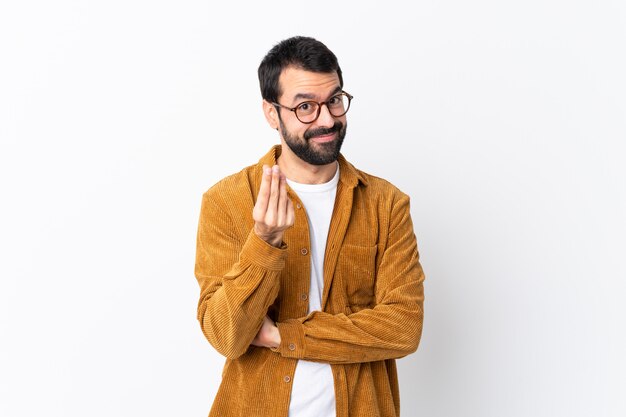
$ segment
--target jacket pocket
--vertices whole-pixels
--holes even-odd
[[[344,244],[341,249],[338,261],[338,270],[350,309],[353,311],[373,306],[375,302],[375,296],[374,291],[375,287],[377,246],[363,246]]]

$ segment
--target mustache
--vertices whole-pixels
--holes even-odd
[[[314,137],[326,135],[337,132],[341,131],[343,127],[343,123],[336,121],[332,127],[322,127],[310,130],[304,133],[303,138],[308,140]]]

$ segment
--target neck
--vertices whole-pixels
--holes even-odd
[[[322,184],[330,181],[336,173],[338,166],[336,161],[326,165],[312,165],[302,160],[292,153],[288,146],[283,145],[281,154],[276,161],[281,171],[289,179],[295,182],[303,184]]]

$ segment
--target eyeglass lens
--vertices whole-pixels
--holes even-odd
[[[303,122],[312,122],[319,116],[320,106],[318,103],[311,101],[300,103],[296,109],[296,117]],[[348,97],[343,93],[332,97],[325,103],[331,115],[335,117],[343,116],[347,111],[349,104]]]

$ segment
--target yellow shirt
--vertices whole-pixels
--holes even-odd
[[[209,417],[287,417],[293,376],[298,359],[331,363],[335,388],[337,417],[368,416],[399,417],[399,396],[395,360],[416,350],[421,336],[423,317],[423,275],[410,216],[409,197],[386,181],[359,171],[340,156],[340,177],[324,260],[324,285],[321,311],[314,311],[307,315],[310,274],[310,242],[306,215],[295,193],[287,190],[295,208],[295,225],[285,232],[283,245],[280,249],[267,244],[253,232],[252,211],[260,185],[263,165],[274,165],[280,153],[280,146],[275,146],[258,163],[220,181],[203,195],[198,234],[195,273],[201,292],[198,307],[198,317],[203,333],[216,350],[227,358],[222,374],[222,380]],[[266,313],[276,322],[281,336],[281,345],[275,350],[250,345],[260,328]]]

